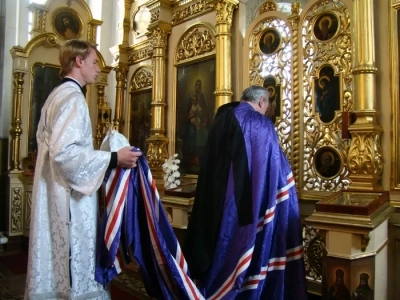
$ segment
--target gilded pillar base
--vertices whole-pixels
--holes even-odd
[[[150,169],[151,169],[153,178],[156,182],[157,189],[159,190],[160,194],[164,189],[163,173],[162,166],[167,158],[168,158],[168,154],[167,147],[169,140],[163,135],[151,135],[147,140],[148,151],[146,155]]]
[[[359,111],[355,112],[356,119],[355,123],[348,127],[351,135],[351,140],[348,152],[348,167],[350,171],[349,179],[352,180],[348,190],[382,191],[381,180],[381,176],[383,169],[382,149],[381,146],[380,138],[383,131],[382,127],[377,124],[376,119],[376,113],[373,109],[366,111]]]

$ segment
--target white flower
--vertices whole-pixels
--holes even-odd
[[[164,187],[168,189],[174,188],[180,185],[181,181],[179,180],[180,176],[179,167],[180,160],[178,158],[177,160],[178,154],[173,154],[170,158],[166,159],[164,165],[163,163],[162,167],[164,174],[163,178],[164,180]]]

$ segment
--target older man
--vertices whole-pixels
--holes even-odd
[[[306,299],[305,276],[302,255],[302,240],[297,198],[293,175],[288,162],[279,144],[273,122],[264,115],[271,109],[267,90],[259,86],[251,86],[243,91],[240,101],[223,105],[218,111],[211,127],[198,180],[196,195],[183,250],[192,278],[197,280],[198,288],[213,299],[264,299]]]

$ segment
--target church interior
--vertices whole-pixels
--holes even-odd
[[[296,184],[303,229],[303,251],[308,293],[329,300],[328,292],[339,276],[354,298],[363,282],[367,282],[374,296],[355,299],[399,299],[400,289],[400,156],[400,91],[399,86],[400,0],[90,0],[0,0],[0,236],[0,257],[14,251],[27,251],[30,229],[30,207],[37,146],[36,131],[42,107],[51,90],[61,82],[59,75],[58,49],[70,38],[79,38],[96,45],[101,73],[94,84],[87,87],[86,99],[91,117],[95,149],[99,148],[107,130],[117,130],[128,138],[130,144],[142,149],[150,167],[166,211],[178,238],[184,236],[194,198],[192,193],[199,171],[199,156],[204,148],[208,130],[217,108],[224,104],[239,100],[242,90],[251,85],[264,86],[269,92],[269,100],[274,109],[274,122],[280,145],[291,165]],[[169,190],[164,187],[163,162],[176,153],[180,159],[180,180],[187,189]],[[190,117],[196,107],[202,111],[201,117]]]

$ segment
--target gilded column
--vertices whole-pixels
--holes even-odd
[[[111,124],[111,120],[112,110],[108,102],[105,101],[105,84],[101,82],[96,84],[97,90],[97,100],[98,98],[97,107],[97,112],[98,119],[97,117],[96,135],[95,140],[96,138],[96,149],[99,149],[102,141],[106,132]]]
[[[300,16],[299,18],[300,7],[300,3],[296,0],[296,2],[292,4],[292,13],[288,18],[292,29],[293,45],[292,44],[293,52],[293,117],[293,146],[294,144],[292,160],[293,171],[294,177],[298,187],[300,186],[299,179],[299,174],[300,166],[299,162],[300,152],[300,90],[300,84],[299,75],[300,71],[299,66],[299,43],[298,38],[299,24]]]
[[[166,96],[166,58],[167,38],[171,31],[171,25],[163,22],[159,21],[154,29],[150,29],[149,40],[150,43],[153,48],[153,74],[152,97],[151,110],[152,114],[151,135],[147,141],[148,147],[147,158],[155,179],[163,179],[162,166],[168,156],[167,145],[169,141],[165,134],[165,118]]]
[[[13,102],[13,120],[11,124],[11,128],[10,132],[11,138],[11,146],[10,167],[10,171],[21,171],[20,162],[20,149],[22,129],[21,127],[22,121],[21,117],[22,105],[23,90],[24,78],[25,73],[17,71],[14,74],[14,79]]]
[[[348,164],[351,182],[349,189],[359,189],[375,191],[383,190],[380,182],[383,169],[383,165],[381,143],[381,134],[383,130],[376,120],[377,114],[375,108],[376,100],[375,79],[377,70],[375,66],[374,18],[373,11],[373,0],[354,0],[354,24],[354,61],[352,70],[354,81],[354,113],[357,120],[348,128],[351,135],[348,157]]]
[[[215,110],[222,105],[231,102],[233,91],[232,93],[231,74],[231,29],[233,12],[238,6],[239,1],[233,0],[221,0],[216,2],[216,66],[216,89],[215,93],[216,99],[216,105]]]
[[[115,107],[114,124],[118,129],[119,132],[123,132],[124,126],[123,111],[125,99],[125,95],[126,83],[127,79],[128,67],[125,65],[121,64],[114,68],[114,69],[116,73],[116,94]]]
[[[20,179],[21,169],[20,163],[21,147],[22,123],[22,115],[23,93],[24,77],[28,70],[28,62],[23,48],[16,46],[11,51],[13,59],[13,71],[14,83],[12,105],[12,114],[10,136],[11,136],[10,145],[10,169],[8,174],[9,180],[8,211],[9,218],[8,220],[6,229],[9,236],[17,236],[23,234],[23,209],[24,205],[23,202],[24,186]]]

